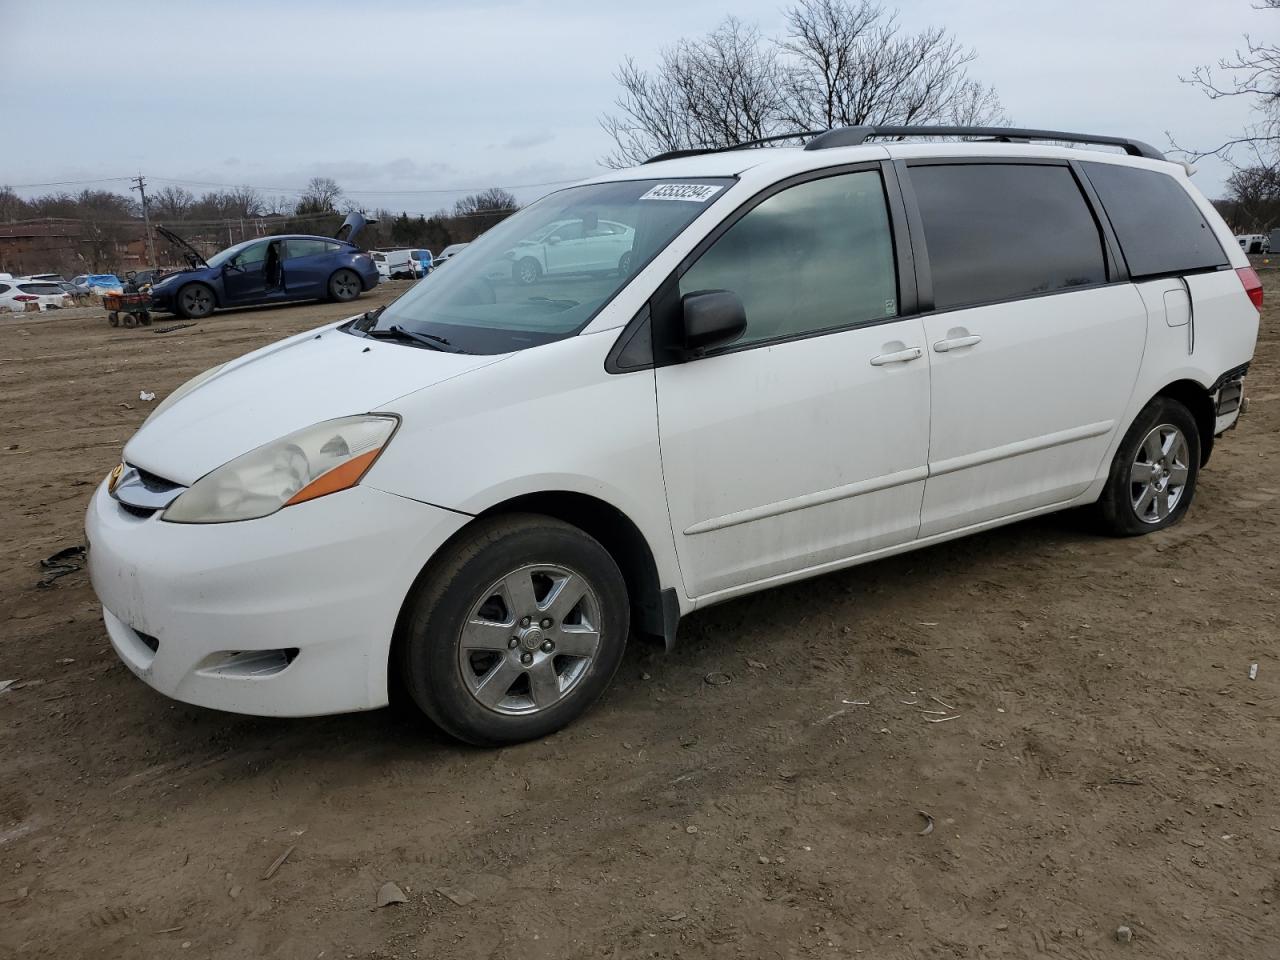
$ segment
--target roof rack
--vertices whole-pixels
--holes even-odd
[[[1128,155],[1160,160],[1166,159],[1162,152],[1144,142],[1127,138],[1056,131],[1005,127],[967,126],[853,126],[833,129],[815,137],[806,144],[804,149],[813,150],[860,145],[873,138],[933,137],[938,136],[982,137],[1002,142],[1054,141],[1122,147]]]
[[[1009,127],[965,126],[886,126],[864,125],[838,128],[822,131],[803,131],[763,138],[725,147],[684,149],[665,152],[645,160],[646,164],[684,157],[744,149],[781,141],[808,138],[804,150],[815,150],[862,145],[872,138],[938,137],[942,136],[984,138],[998,142],[1052,141],[1120,147],[1129,155],[1159,160],[1166,160],[1162,152],[1144,142],[1128,138]]]

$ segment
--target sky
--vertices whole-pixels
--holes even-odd
[[[143,172],[154,190],[176,180],[194,191],[249,184],[267,195],[294,194],[311,176],[332,176],[360,206],[428,214],[477,189],[504,185],[526,203],[560,183],[598,174],[612,143],[598,124],[619,93],[613,75],[624,56],[651,65],[666,44],[711,30],[730,11],[772,36],[781,33],[783,0],[646,0],[642,3],[607,0],[281,0],[277,2],[157,3],[0,0],[0,94],[7,133],[0,157],[0,181],[26,195],[90,187],[128,191],[123,179]],[[1169,133],[1186,146],[1215,146],[1249,122],[1241,99],[1211,102],[1177,78],[1236,49],[1245,33],[1276,35],[1280,12],[1259,12],[1246,0],[888,0],[909,29],[941,24],[979,55],[971,74],[995,87],[1016,125],[1132,136],[1165,149]],[[1211,197],[1220,195],[1226,167],[1210,159],[1200,163],[1195,183]]]

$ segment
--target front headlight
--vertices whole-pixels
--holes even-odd
[[[144,424],[178,401],[179,399],[219,373],[227,365],[224,363],[198,374],[182,384],[160,402],[152,411],[144,421]]]
[[[211,471],[183,493],[165,510],[162,520],[186,523],[213,523],[246,520],[267,516],[285,507],[353,487],[371,467],[400,423],[396,416],[371,414],[325,421],[266,444]]]

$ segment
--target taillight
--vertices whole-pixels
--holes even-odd
[[[1263,306],[1263,287],[1257,274],[1252,267],[1242,267],[1235,270],[1238,275],[1250,300],[1260,313]]]
[[[30,302],[39,300],[38,296],[21,294],[13,296],[13,299],[19,302]]]

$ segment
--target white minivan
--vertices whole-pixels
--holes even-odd
[[[87,509],[91,573],[112,645],[131,670],[159,691],[188,703],[250,714],[296,716],[380,708],[400,691],[447,731],[474,744],[502,744],[543,736],[582,714],[612,679],[632,632],[674,641],[681,616],[712,603],[1056,510],[1091,504],[1105,530],[1123,536],[1162,530],[1185,515],[1216,439],[1236,423],[1258,330],[1262,288],[1230,231],[1177,164],[1135,141],[1025,129],[858,127],[822,132],[795,146],[683,152],[555,192],[489,230],[457,264],[383,308],[281,341],[195,377],[164,400],[132,439]],[[628,269],[491,279],[489,266],[554,224],[609,221],[631,231]],[[969,139],[919,143],[934,134]]]

